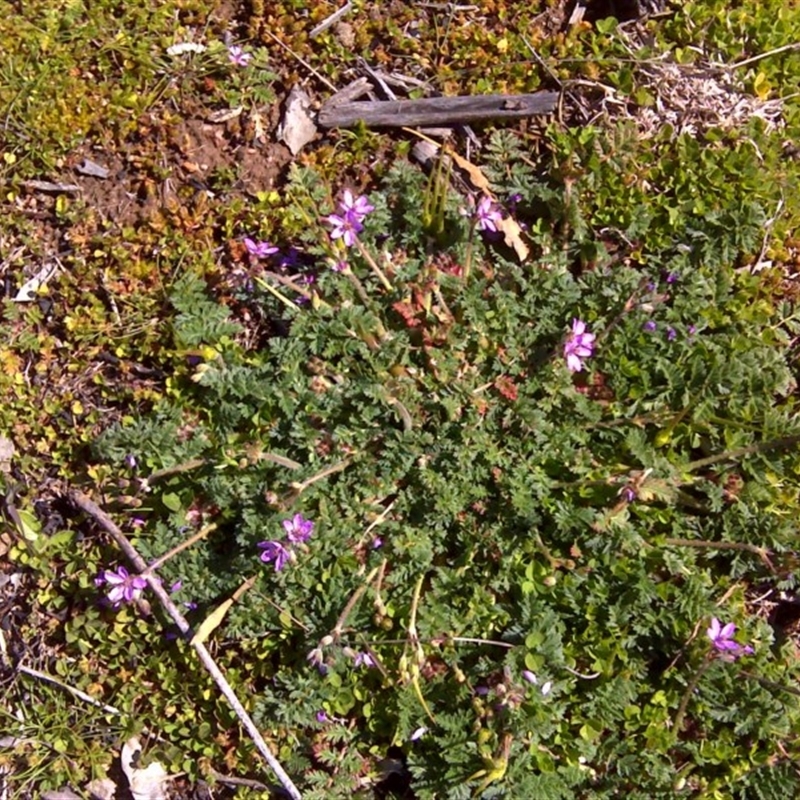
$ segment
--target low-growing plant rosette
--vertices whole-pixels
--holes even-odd
[[[203,468],[171,479],[172,506],[194,506],[200,497],[226,519],[224,545],[213,539],[191,551],[183,568],[216,581],[202,601],[234,591],[235,580],[214,565],[223,546],[230,574],[249,574],[256,554],[266,567],[258,579],[267,590],[247,592],[228,612],[226,637],[259,644],[257,717],[265,729],[292,730],[302,744],[292,752],[312,796],[344,797],[365,769],[395,744],[404,748],[418,797],[435,798],[457,785],[480,796],[500,789],[516,796],[610,796],[630,785],[617,764],[630,762],[646,779],[648,797],[673,791],[676,771],[689,769],[695,791],[711,791],[754,771],[756,761],[775,756],[773,730],[789,731],[798,717],[775,697],[794,668],[778,653],[739,642],[731,623],[705,617],[729,586],[775,580],[768,568],[794,540],[790,522],[774,512],[774,485],[765,479],[760,459],[793,486],[793,459],[787,450],[764,443],[800,432],[785,351],[749,325],[729,264],[704,252],[672,248],[632,267],[605,260],[583,270],[568,258],[570,246],[539,241],[540,253],[523,264],[488,227],[506,219],[488,204],[464,220],[455,197],[441,207],[458,236],[439,252],[418,218],[427,192],[425,181],[398,167],[381,192],[343,191],[335,214],[317,220],[315,301],[302,307],[264,297],[264,308],[288,310],[290,322],[260,350],[233,347],[237,332],[202,324],[217,317],[196,282],[178,286],[176,336],[198,337],[219,354],[159,430],[158,442],[180,440],[182,414],[193,420],[194,437],[176,461],[203,462]],[[164,454],[132,427],[112,447],[159,471]],[[513,214],[535,206],[533,196],[499,186],[496,196],[519,195]],[[755,642],[769,638],[766,621],[747,622]],[[535,219],[522,217],[532,249],[537,245]],[[342,770],[334,776],[314,755],[322,753]],[[743,728],[734,733],[723,719],[734,715]],[[304,193],[317,185],[301,172]],[[765,421],[767,440],[753,420]],[[313,522],[297,509],[314,509]]]

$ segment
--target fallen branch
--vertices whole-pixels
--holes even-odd
[[[480,95],[425,98],[412,100],[339,102],[335,96],[325,103],[319,111],[317,122],[324,128],[351,127],[361,122],[370,127],[395,127],[438,126],[494,119],[517,119],[537,115],[551,113],[555,110],[559,94],[555,92],[539,92],[532,94],[510,95]]]
[[[111,536],[137,570],[147,581],[149,587],[185,637],[191,639],[194,634],[188,622],[173,602],[159,580],[148,570],[148,566],[120,529],[105,512],[83,493],[74,490],[69,493],[70,498],[75,505],[90,517]],[[244,708],[207,649],[201,641],[192,644],[200,659],[248,733],[259,751],[292,800],[302,800],[301,794],[270,750],[251,717]]]

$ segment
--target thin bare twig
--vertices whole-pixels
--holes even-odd
[[[100,709],[106,713],[118,716],[123,715],[120,710],[112,706],[104,704],[86,693],[61,681],[53,676],[23,665],[18,665],[17,670],[22,673],[34,678],[53,684],[65,690],[80,699]]]
[[[292,490],[298,495],[312,484],[321,480],[331,475],[342,471],[350,465],[351,459],[348,458],[334,465],[327,467],[304,481],[291,483]]]
[[[790,686],[763,678],[759,676],[745,671],[741,671],[740,674],[745,677],[756,681],[767,688],[771,688],[790,693],[797,696],[800,696],[800,690]]]
[[[690,681],[682,698],[674,720],[673,729],[676,737],[680,735],[682,729],[689,702],[698,684],[700,679],[714,661],[712,654],[708,654],[703,662]]]
[[[797,42],[785,45],[729,65],[715,65],[725,69],[732,70],[755,63],[765,58],[784,52],[800,48],[800,42]]]
[[[371,67],[364,58],[358,58],[358,66],[364,71],[381,90],[387,100],[393,101],[398,99],[397,95],[393,91],[385,80],[383,75]]]
[[[111,536],[139,573],[144,576],[150,589],[186,638],[192,638],[194,632],[188,622],[174,603],[166,590],[156,577],[148,572],[148,566],[121,530],[101,508],[83,493],[73,489],[69,494],[73,503],[91,518]],[[192,645],[203,664],[232,708],[259,751],[292,800],[302,800],[301,794],[270,750],[251,717],[244,708],[206,647],[202,642],[197,642]]]
[[[195,470],[204,466],[208,463],[206,459],[200,458],[195,458],[183,463],[163,468],[152,473],[145,479],[145,483],[149,484],[159,479],[181,473]]]
[[[312,296],[310,292],[298,284],[292,279],[272,271],[265,271],[266,275],[291,289],[301,295],[307,300],[310,300]],[[258,281],[262,286],[264,281],[260,280]]]
[[[349,615],[361,597],[374,579],[380,568],[376,567],[371,571],[363,582],[355,591],[346,604],[335,624],[334,628],[330,634],[334,642],[340,638]]]
[[[264,29],[264,32],[281,47],[289,53],[300,63],[307,69],[319,80],[335,93],[338,88],[330,82],[327,78],[315,69],[304,59],[285,44],[276,36],[267,29]]]
[[[324,20],[309,32],[309,37],[313,39],[328,28],[333,25],[349,13],[352,8],[350,0],[347,1],[345,5],[330,15]]]
[[[772,233],[772,229],[775,223],[779,218],[785,204],[785,198],[781,196],[776,209],[775,213],[772,218],[766,221],[764,225],[764,232],[762,240],[762,246],[758,255],[749,269],[751,274],[758,272],[768,249]]]
[[[581,673],[565,665],[562,667],[571,674],[579,678],[586,680],[593,680],[601,676],[603,672],[596,672],[588,674]]]
[[[182,551],[201,539],[206,537],[217,528],[217,524],[213,523],[205,526],[187,539],[176,546],[152,562],[148,569],[148,574],[152,574],[166,562]]]

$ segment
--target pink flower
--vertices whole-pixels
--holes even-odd
[[[363,225],[356,219],[346,214],[341,216],[333,214],[327,217],[327,221],[334,227],[331,233],[331,238],[335,240],[341,238],[346,246],[350,247],[354,245],[357,239],[357,235],[363,230]]]
[[[479,201],[476,212],[477,229],[483,231],[489,231],[496,232],[498,229],[498,225],[502,220],[502,215],[489,197],[484,197]]]
[[[265,258],[278,252],[279,252],[279,248],[272,245],[267,241],[256,241],[246,236],[243,241],[248,252],[254,259]]]
[[[288,540],[294,544],[306,542],[310,537],[313,531],[314,526],[313,522],[304,518],[302,514],[298,513],[292,519],[283,521],[282,524],[286,532]]]
[[[584,368],[583,360],[593,355],[596,335],[586,332],[586,323],[576,318],[573,320],[572,329],[564,345],[564,355],[566,359],[568,368],[572,372],[579,372]]]
[[[369,202],[368,198],[362,195],[356,198],[350,190],[346,189],[343,193],[343,198],[339,206],[341,213],[329,215],[325,220],[334,227],[331,233],[331,239],[341,238],[346,246],[350,247],[354,245],[358,235],[363,229],[363,220],[375,208]]]
[[[116,609],[124,602],[131,603],[136,601],[147,586],[146,580],[138,575],[130,575],[124,566],[119,566],[116,571],[106,569],[95,581],[96,586],[107,584],[112,586],[106,597]]]
[[[732,639],[736,631],[736,626],[732,623],[728,623],[723,626],[718,619],[713,617],[709,628],[707,629],[706,634],[710,641],[713,648],[723,655],[735,659],[743,655],[750,654],[754,652],[753,648],[749,645],[741,645]]]
[[[340,204],[340,208],[344,214],[351,216],[360,222],[371,212],[376,209],[371,205],[367,197],[363,195],[355,198],[353,194],[349,189],[345,189],[343,193],[343,198]]]
[[[228,48],[229,62],[238,67],[246,67],[252,59],[252,54],[246,53],[243,48],[237,45],[233,45]]]
[[[354,656],[354,667],[365,666],[369,668],[375,666],[375,662],[371,655],[367,652],[357,652]]]

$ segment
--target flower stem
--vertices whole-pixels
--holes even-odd
[[[385,274],[378,265],[372,256],[360,240],[356,239],[356,244],[361,254],[383,285],[388,291],[393,291],[393,286]]]
[[[712,653],[708,653],[704,661],[691,679],[683,696],[674,721],[673,730],[676,737],[679,735],[682,729],[689,701],[698,684],[700,679],[714,661],[714,657]]]
[[[347,277],[356,290],[360,298],[365,305],[370,306],[370,299],[363,285],[357,276],[348,268],[345,272]]]
[[[474,223],[470,226],[470,231],[467,246],[467,250],[464,265],[463,275],[464,285],[467,283],[471,269],[474,246],[474,240],[475,226]]]
[[[373,305],[368,294],[364,286],[356,275],[348,268],[344,273],[348,278],[362,301],[366,307],[372,309],[374,313]],[[376,313],[376,321],[378,337],[382,340],[387,339],[387,332]],[[377,343],[373,343],[376,345],[371,349],[377,349]],[[369,340],[366,344],[370,345]]]

